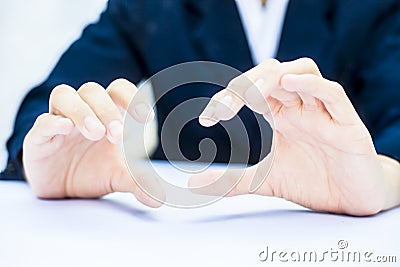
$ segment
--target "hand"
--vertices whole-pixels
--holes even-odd
[[[115,191],[124,192],[131,192],[144,204],[155,208],[162,204],[154,200],[141,190],[132,178],[126,166],[121,145],[123,138],[123,129],[121,109],[127,110],[137,121],[144,123],[155,116],[146,98],[140,94],[134,85],[126,80],[120,79],[110,84],[106,90],[96,83],[86,83],[78,91],[66,85],[57,86],[52,92],[50,98],[50,112],[39,116],[34,125],[24,140],[23,149],[23,162],[25,175],[33,190],[41,198],[63,198],[67,197],[96,198]],[[141,177],[135,177],[148,188],[152,188],[154,192],[148,193],[162,200],[163,194],[157,181],[147,175],[145,171],[136,170],[135,173],[142,173]],[[129,105],[135,95],[133,108],[128,109]]]
[[[193,176],[189,182],[189,187],[202,194],[225,194],[222,190],[230,186],[234,187],[228,196],[252,193],[283,198],[315,210],[356,215],[369,215],[399,204],[399,197],[393,197],[388,201],[387,195],[394,195],[391,187],[393,179],[387,179],[382,163],[385,159],[376,154],[370,134],[353,107],[344,90],[338,83],[327,80],[322,77],[316,64],[311,59],[300,59],[282,64],[275,60],[268,60],[231,81],[227,88],[216,94],[200,116],[200,122],[203,126],[210,127],[222,120],[229,120],[245,105],[264,116],[273,129],[273,152],[259,163],[244,170],[212,171]],[[399,177],[396,177],[396,191],[399,195]]]

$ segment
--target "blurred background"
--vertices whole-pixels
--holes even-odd
[[[86,25],[97,20],[108,0],[0,0],[0,88],[1,92],[0,101],[0,171],[5,167],[7,155],[5,147],[6,141],[10,134],[18,107],[27,91],[44,80],[52,69],[63,52],[72,42],[78,38]]]

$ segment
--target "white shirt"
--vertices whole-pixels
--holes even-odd
[[[246,36],[254,63],[258,64],[267,59],[275,57],[278,49],[282,30],[289,0],[268,0],[266,5],[263,7],[260,0],[235,0],[239,11]]]

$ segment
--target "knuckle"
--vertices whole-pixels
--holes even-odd
[[[112,82],[111,82],[110,86],[113,85],[122,86],[131,85],[131,81],[130,83],[127,79],[123,78],[120,78],[116,79]]]
[[[244,87],[248,87],[252,85],[253,85],[254,82],[252,78],[253,78],[254,74],[253,75],[252,70],[250,70],[234,78],[229,82],[228,87],[236,90],[240,89]]]
[[[311,58],[308,57],[304,57],[299,59],[300,63],[308,69],[309,69],[315,72],[319,72],[319,68],[316,62]]]
[[[237,88],[238,83],[239,85],[239,80],[242,79],[242,75],[240,75],[234,78],[228,83],[227,88],[228,88],[232,89]]]
[[[269,76],[272,77],[279,77],[281,74],[280,67],[280,63],[278,60],[271,58],[261,63],[261,67],[262,71],[265,75],[267,72]]]
[[[315,65],[315,63],[313,59],[309,57],[303,57],[298,60],[304,64],[311,65],[309,66],[314,65]]]
[[[279,65],[280,63],[277,59],[271,58],[270,58],[266,60],[261,63],[261,65],[266,67],[270,66],[275,67]]]
[[[65,101],[64,100],[69,98],[69,96],[76,93],[75,89],[67,85],[63,84],[56,86],[51,92],[49,98],[49,112],[54,114],[58,112]]]
[[[88,113],[87,110],[80,105],[74,105],[71,110],[70,112],[71,116],[76,117],[84,116],[84,115]]]
[[[278,60],[271,58],[269,59],[268,59],[264,61],[260,64],[263,69],[272,70],[277,69],[278,66],[279,68],[280,62]]]
[[[227,93],[242,99],[246,90],[252,86],[254,84],[252,80],[244,74],[243,74],[236,77],[229,82],[226,88],[226,92],[225,90],[219,91],[221,92],[219,96],[219,97],[223,98]]]
[[[331,83],[334,89],[338,90],[336,91],[340,91],[344,92],[344,90],[340,83],[339,83],[335,81],[331,81]]]
[[[331,81],[332,88],[333,92],[333,101],[336,102],[340,100],[341,99],[346,96],[346,94],[343,87],[337,82],[333,81]]]
[[[73,88],[65,84],[63,84],[56,86],[51,92],[50,97],[50,102],[52,102],[51,100],[55,100],[59,98],[61,98],[66,95],[72,93],[76,92],[75,91]]]
[[[80,87],[78,91],[77,91],[79,95],[84,96],[91,95],[96,93],[100,91],[100,90],[102,91],[104,90],[102,86],[94,82],[87,82]]]
[[[107,89],[107,92],[112,93],[122,88],[126,88],[135,89],[136,91],[136,86],[132,83],[126,79],[122,78],[119,78],[110,83],[110,84]]]
[[[44,113],[40,115],[36,118],[36,120],[35,124],[40,125],[44,123],[47,119],[49,114],[48,113]]]
[[[218,102],[220,102],[227,94],[225,90],[222,90],[218,92],[211,98],[214,100]]]
[[[104,106],[96,112],[96,114],[100,119],[105,120],[111,120],[116,117],[118,117],[119,120],[120,114],[120,113],[116,108],[107,106]]]

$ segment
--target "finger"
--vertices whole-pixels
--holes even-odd
[[[275,90],[271,92],[270,96],[280,101],[285,107],[300,106],[302,103],[300,96],[295,92],[289,92],[285,90]]]
[[[290,106],[299,105],[301,102],[299,95],[288,92],[282,89],[280,83],[282,76],[288,73],[300,74],[305,73],[310,73],[318,76],[322,76],[316,64],[312,59],[306,58],[302,58],[289,62],[280,63],[276,60],[271,59],[264,62],[243,74],[245,76],[249,79],[256,82],[254,83],[258,86],[252,86],[247,89],[244,96],[250,108],[259,113],[263,114],[269,111],[269,107],[265,104],[268,97],[272,97],[280,101],[284,106]]]
[[[286,92],[281,88],[280,81],[283,75],[287,73],[311,73],[320,76],[321,74],[316,63],[312,60],[307,58],[303,58],[291,62],[281,63],[274,59],[270,59],[264,62],[235,78],[229,83],[226,89],[220,94],[226,97],[230,96],[233,100],[230,105],[224,109],[229,110],[236,114],[244,104],[248,105],[252,110],[261,114],[270,113],[270,108],[267,100],[270,96],[280,101],[285,105],[297,105],[301,103],[300,95],[290,92]],[[231,118],[232,114],[221,113],[217,112],[217,105],[219,96],[214,96],[201,115],[200,122],[203,126],[212,126],[219,122],[219,120],[223,120]]]
[[[280,79],[283,75],[288,74],[313,74],[319,76],[321,76],[318,66],[312,59],[308,58],[300,58],[295,60],[281,63],[275,59],[269,59],[263,62],[251,69],[242,74],[248,78],[252,83],[256,82],[259,78],[268,79],[268,77],[272,77],[274,79],[270,79],[275,86],[279,86]],[[240,89],[243,91],[243,88]]]
[[[267,102],[270,108],[269,108],[267,112],[265,112],[262,114],[264,118],[269,124],[272,128],[273,130],[274,128],[274,119],[273,115],[277,113],[281,110],[283,104],[278,100],[272,97],[268,97],[267,100]]]
[[[315,61],[310,58],[307,58],[303,57],[305,58],[300,58],[295,60],[281,63],[282,69],[283,69],[282,74],[282,75],[287,74],[313,74],[317,76],[321,76],[322,78],[322,75],[317,64],[316,65]]]
[[[278,89],[279,81],[282,74],[281,69],[282,64],[275,59],[269,59],[232,80],[228,85],[227,89],[233,93],[238,95],[249,108],[258,113],[263,114],[269,112],[269,107],[266,99],[269,97],[274,90]]]
[[[199,117],[199,122],[204,126],[210,127],[218,122],[216,119],[217,117],[221,120],[229,120],[233,118],[239,111],[243,107],[244,103],[237,95],[232,93],[227,90],[222,90],[214,95],[205,109]]]
[[[125,79],[117,79],[108,86],[106,90],[109,95],[113,101],[124,109],[128,111],[129,114],[139,122],[148,122],[154,119],[154,112],[148,100],[144,94],[138,90],[136,86],[132,83]]]
[[[273,196],[273,191],[267,181],[267,177],[269,172],[269,169],[260,168],[258,164],[251,167],[243,169],[213,170],[194,175],[189,179],[188,186],[194,193],[207,195],[222,196],[227,196],[227,197],[252,193],[261,194],[267,196]]]
[[[200,116],[199,120],[201,125],[208,127],[215,125],[221,120],[225,120],[229,119],[239,112],[243,105],[248,104],[246,100],[249,96],[245,95],[250,94],[251,99],[255,98],[257,101],[251,108],[260,113],[265,113],[268,109],[268,105],[260,92],[260,88],[265,82],[261,77],[260,69],[261,71],[260,65],[236,77],[229,82],[227,88],[214,95]],[[280,63],[274,59],[267,60],[269,66],[271,66],[269,74],[273,77]],[[220,105],[226,106],[224,110],[229,110],[234,113],[233,115],[221,112],[217,112],[217,106]],[[230,100],[229,106],[227,103],[220,103],[223,98]],[[268,71],[265,68],[264,71]]]
[[[29,133],[30,143],[36,145],[40,145],[50,141],[54,136],[59,135],[67,135],[71,133],[74,128],[74,124],[70,119],[59,116],[48,114],[50,113],[46,113],[39,116],[36,120],[34,124]]]
[[[26,136],[24,142],[24,146],[23,150],[27,152],[30,148],[34,147],[34,156],[40,158],[44,156],[52,154],[59,149],[61,145],[63,140],[63,136],[70,134],[74,128],[74,124],[70,119],[45,113],[39,116],[36,120],[33,126]]]
[[[121,168],[120,174],[114,177],[112,181],[112,192],[128,192],[133,193],[137,200],[145,205],[150,207],[157,208],[161,206],[165,201],[165,193],[156,177],[145,171],[141,171],[136,165],[135,173],[135,177],[134,179],[125,166]]]
[[[67,85],[60,85],[54,88],[50,96],[49,104],[50,106],[50,113],[54,115],[60,115],[67,118],[71,119],[74,124],[79,130],[83,136],[90,140],[94,141],[99,140],[104,137],[105,133],[105,128],[101,122],[93,111],[90,107],[78,94],[73,88]]]
[[[329,114],[334,120],[342,124],[352,124],[360,121],[358,115],[342,87],[338,83],[330,81],[318,76],[310,74],[297,75],[291,74],[283,76],[281,83],[285,90],[293,92],[297,92],[311,96],[321,101]]]
[[[77,91],[80,97],[86,102],[106,128],[106,136],[109,141],[115,144],[118,144],[122,143],[123,136],[123,132],[122,115],[116,105],[111,98],[107,93],[102,86],[93,82],[89,82],[81,86]]]

